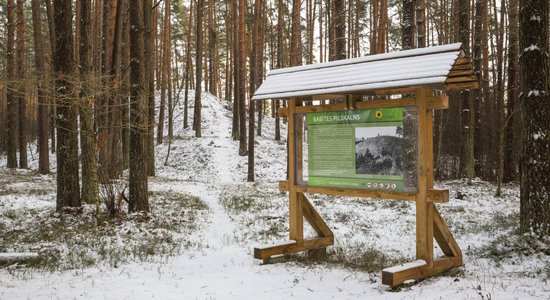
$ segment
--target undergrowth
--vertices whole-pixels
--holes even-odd
[[[170,192],[152,192],[149,197],[153,211],[148,216],[140,213],[110,217],[105,210],[100,219],[95,219],[93,205],[84,205],[83,209],[68,211],[56,212],[52,208],[7,210],[0,213],[0,252],[37,252],[40,257],[25,262],[25,266],[51,271],[84,268],[104,263],[114,267],[133,261],[151,261],[164,260],[179,253],[186,248],[192,247],[194,242],[188,239],[192,232],[198,228],[202,216],[207,213],[208,206],[198,198],[183,194]]]

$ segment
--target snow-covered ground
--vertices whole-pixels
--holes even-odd
[[[203,95],[202,139],[195,139],[191,129],[183,129],[181,108],[176,109],[175,135],[167,165],[163,163],[168,152],[168,142],[157,147],[157,177],[150,178],[153,218],[143,223],[126,218],[115,232],[108,232],[109,240],[100,242],[131,252],[127,233],[145,238],[154,235],[167,237],[168,243],[185,245],[168,251],[169,255],[162,256],[157,248],[146,258],[121,259],[118,263],[101,261],[76,268],[41,269],[13,266],[0,268],[0,299],[336,299],[435,299],[452,297],[458,299],[550,299],[550,243],[527,243],[528,239],[516,235],[519,207],[519,192],[516,186],[504,186],[504,197],[494,198],[494,185],[476,180],[470,187],[461,181],[439,183],[451,189],[451,202],[438,206],[464,253],[464,266],[446,274],[393,290],[381,284],[380,269],[414,259],[414,203],[338,197],[317,196],[310,199],[335,233],[335,245],[328,249],[329,257],[320,260],[298,255],[283,263],[262,265],[252,257],[253,247],[268,243],[286,241],[288,231],[287,196],[277,191],[277,181],[285,178],[285,140],[278,142],[273,139],[274,123],[271,118],[264,119],[263,136],[256,139],[256,183],[246,183],[247,158],[238,155],[238,142],[231,140],[231,114],[226,103],[209,95]],[[71,217],[55,215],[55,176],[41,176],[29,171],[11,171],[0,167],[0,232],[13,230],[12,226],[32,226],[33,218],[71,223]],[[11,245],[0,251],[33,251],[21,245]],[[177,228],[172,235],[156,227]],[[92,208],[85,206],[83,216],[88,216]],[[1,157],[0,165],[5,166],[5,157]],[[183,204],[173,205],[180,197]],[[97,259],[97,254],[89,254],[92,260]],[[37,164],[35,159],[30,164],[33,169]],[[73,243],[64,247],[80,247]],[[287,134],[283,123],[282,135]]]

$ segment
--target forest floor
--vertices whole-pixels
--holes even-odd
[[[477,180],[470,185],[463,181],[437,182],[439,186],[451,189],[451,201],[437,205],[464,254],[464,266],[442,275],[393,289],[381,284],[380,269],[415,259],[415,203],[354,198],[315,196],[310,199],[335,233],[335,245],[328,248],[328,257],[313,260],[302,254],[293,256],[287,262],[263,265],[252,257],[253,247],[287,240],[288,227],[288,204],[286,194],[278,192],[278,180],[285,178],[285,140],[278,142],[273,139],[273,119],[264,119],[263,136],[256,140],[256,183],[246,183],[247,158],[238,156],[238,143],[231,139],[231,113],[226,103],[206,94],[203,98],[202,138],[196,139],[190,129],[183,129],[181,108],[176,109],[175,134],[167,161],[168,141],[157,147],[157,177],[151,177],[149,183],[152,212],[148,217],[138,214],[104,217],[96,224],[92,205],[85,205],[81,211],[55,213],[55,175],[42,176],[33,171],[16,171],[0,168],[0,252],[38,252],[41,257],[23,264],[0,265],[0,299],[331,299],[434,299],[445,298],[468,299],[550,299],[550,240],[539,241],[517,234],[519,219],[519,188],[514,185],[504,185],[502,198],[494,197],[495,185]],[[36,153],[30,163],[32,169],[37,169]],[[0,165],[5,166],[5,157],[0,157]],[[306,235],[312,235],[312,230],[306,227]],[[124,184],[118,184],[116,189],[124,189]],[[287,132],[283,124],[282,136]]]

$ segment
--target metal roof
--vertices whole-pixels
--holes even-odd
[[[255,93],[251,100],[278,99],[336,94],[350,94],[383,89],[391,89],[428,86],[438,89],[445,90],[476,88],[480,85],[468,59],[464,57],[460,43],[415,49],[329,62],[274,70],[270,73]]]

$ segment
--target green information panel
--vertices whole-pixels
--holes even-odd
[[[400,192],[404,192],[404,157],[403,108],[389,108],[387,109],[355,110],[307,114],[308,134],[308,185],[313,186],[379,190]]]

